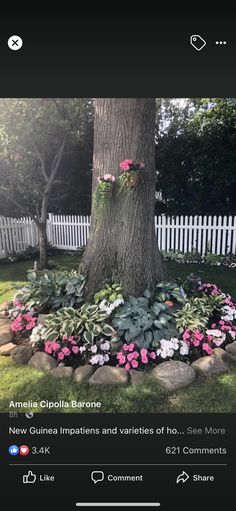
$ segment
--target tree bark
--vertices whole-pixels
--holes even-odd
[[[121,284],[125,293],[140,296],[146,288],[153,290],[156,280],[162,277],[162,266],[155,233],[154,219],[155,209],[155,148],[154,141],[155,119],[155,99],[149,98],[100,98],[95,100],[94,146],[93,169],[93,198],[96,191],[98,177],[108,173],[116,176],[112,197],[101,207],[93,200],[91,229],[90,236],[80,268],[87,276],[86,294],[89,299],[97,290],[102,288],[104,281],[113,281]],[[119,164],[125,159],[131,159],[137,162],[143,162],[145,166],[137,187],[130,189],[118,186],[120,173]]]
[[[39,268],[42,269],[46,269],[48,266],[47,244],[47,224],[45,221],[44,223],[40,222],[38,225],[39,239]]]

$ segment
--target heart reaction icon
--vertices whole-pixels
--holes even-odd
[[[19,449],[20,455],[25,456],[29,454],[29,447],[27,445],[24,445],[20,446],[20,451]]]

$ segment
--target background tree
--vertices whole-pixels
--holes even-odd
[[[87,127],[92,117],[91,101],[80,99],[29,99],[25,100],[0,100],[0,164],[1,182],[0,189],[7,201],[11,203],[18,214],[31,216],[36,223],[39,233],[40,267],[47,267],[47,221],[49,206],[54,198],[59,200],[69,195],[67,185],[67,176],[70,170],[67,166],[66,176],[60,175],[60,167],[63,159],[71,153],[71,149],[87,136]],[[63,194],[59,195],[63,187]]]
[[[202,99],[170,100],[172,99],[158,100],[156,146],[156,168],[158,176],[157,191],[161,193],[161,200],[156,205],[156,211],[171,214],[236,214],[236,100],[231,98],[206,98]]]
[[[97,184],[97,178],[107,174],[120,175],[119,164],[125,159],[131,159],[145,164],[143,176],[137,187],[130,191],[124,188],[119,188],[117,179],[112,198],[102,205],[94,199],[92,209],[92,226],[89,239],[80,269],[87,275],[87,295],[91,296],[97,289],[101,288],[104,280],[111,280],[119,282],[127,293],[140,296],[146,288],[153,289],[156,280],[162,276],[162,267],[156,241],[154,222],[155,195],[154,146],[155,110],[155,100],[150,98],[144,99],[123,99],[100,98],[95,100],[94,148],[93,165],[93,197],[96,198]]]

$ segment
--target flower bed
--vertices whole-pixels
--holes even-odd
[[[83,287],[85,283],[84,277],[66,272],[45,272],[44,276],[30,275],[29,285],[23,288],[8,307],[6,312],[11,321],[11,329],[14,335],[13,342],[17,344],[27,344],[31,347],[33,357],[39,352],[54,360],[56,365],[69,366],[75,369],[85,366],[91,366],[95,370],[103,366],[107,366],[128,372],[133,371],[147,373],[164,362],[173,361],[190,365],[206,357],[215,357],[217,348],[234,354],[234,348],[228,349],[229,345],[235,346],[236,332],[236,304],[230,295],[224,293],[213,283],[201,283],[200,278],[190,277],[191,286],[182,287],[173,282],[158,282],[153,295],[147,289],[142,297],[124,296],[121,287],[115,283],[111,284],[107,283],[104,288],[96,293],[90,303],[83,303]],[[45,315],[43,324],[38,320],[39,312],[51,312]],[[61,304],[70,302],[73,306],[61,307]]]

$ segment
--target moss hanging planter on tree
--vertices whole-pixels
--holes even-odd
[[[143,172],[144,166],[143,162],[139,163],[138,163],[133,160],[128,159],[123,161],[120,164],[120,170],[122,171],[122,175],[118,178],[121,183],[121,189],[124,186],[131,189],[136,188],[138,185]]]
[[[113,193],[115,178],[113,175],[109,174],[105,174],[105,175],[101,177],[99,176],[97,180],[98,180],[98,184],[95,192],[94,199],[94,204],[96,209],[99,209],[104,207],[108,205],[113,194]]]

